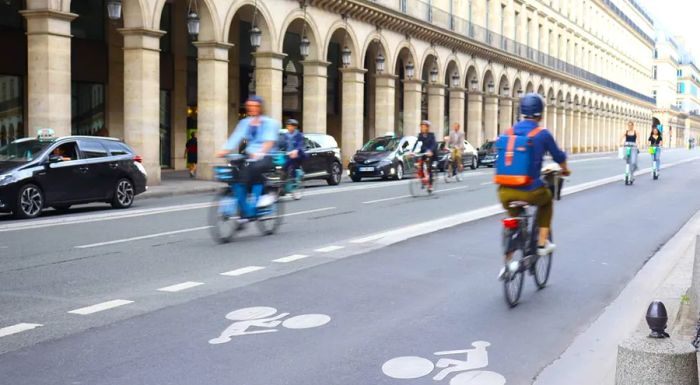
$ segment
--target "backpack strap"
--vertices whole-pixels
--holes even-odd
[[[545,129],[539,126],[529,132],[527,136],[529,137],[527,138],[532,138],[534,137],[542,131]]]
[[[508,138],[505,154],[505,166],[511,166],[514,154],[514,150],[516,138],[517,138],[512,127],[510,127],[505,134]]]

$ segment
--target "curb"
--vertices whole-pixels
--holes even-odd
[[[615,300],[608,305],[586,330],[574,338],[572,342],[558,358],[543,369],[535,378],[533,385],[566,385],[588,384],[611,385],[615,383],[616,359],[618,345],[628,337],[637,333],[649,334],[644,319],[646,308],[653,299],[662,299],[667,307],[669,319],[669,331],[673,332],[680,320],[680,297],[688,288],[691,282],[695,240],[700,231],[700,210],[683,226],[642,268],[637,274],[624,288]]]
[[[137,196],[139,200],[145,199],[158,198],[178,196],[185,195],[191,195],[203,193],[210,193],[219,190],[222,186],[199,186],[189,189],[181,189],[175,188],[168,190],[156,191],[147,191]],[[157,187],[161,189],[162,185]]]

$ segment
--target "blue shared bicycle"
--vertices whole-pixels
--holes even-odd
[[[254,208],[254,214],[250,217],[243,220],[242,213],[235,191],[234,186],[240,179],[240,171],[249,166],[253,160],[249,160],[245,155],[233,154],[227,156],[228,164],[214,166],[214,175],[216,180],[226,183],[226,187],[222,188],[216,195],[210,210],[209,219],[212,237],[221,244],[233,241],[238,233],[243,229],[248,222],[255,222],[259,230],[265,235],[270,235],[275,233],[281,225],[284,211],[284,204],[279,198],[285,183],[282,170],[286,156],[282,153],[274,153],[267,156],[272,158],[273,167],[264,174],[264,182],[263,193]],[[250,203],[251,196],[246,197]]]

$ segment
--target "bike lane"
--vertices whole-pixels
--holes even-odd
[[[537,293],[529,276],[520,306],[510,311],[504,303],[501,284],[495,279],[499,266],[500,223],[495,217],[430,234],[371,252],[218,294],[0,356],[0,372],[9,384],[233,384],[237,385],[314,384],[417,384],[492,385],[505,378],[508,384],[528,384],[541,368],[556,358],[576,335],[585,329],[646,261],[700,206],[700,196],[694,191],[700,180],[690,164],[667,170],[662,183],[640,179],[634,187],[615,184],[566,197],[555,209],[555,238],[558,246],[549,287]],[[482,372],[480,381],[454,372],[440,381],[434,380],[442,368],[434,369],[419,379],[395,379],[423,374],[443,358],[463,360],[466,354],[438,355],[433,353],[484,348],[489,366],[483,367],[483,350],[466,365]],[[389,369],[383,365],[395,357],[418,356],[409,368]],[[649,223],[650,203],[657,214],[652,228]],[[252,320],[254,325],[239,325],[223,332],[237,322]],[[224,334],[231,336],[230,341],[217,340]]]

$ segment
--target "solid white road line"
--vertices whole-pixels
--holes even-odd
[[[402,196],[398,196],[380,199],[373,200],[362,202],[364,204],[371,204],[384,202],[394,200],[402,199],[411,197],[411,195],[400,195]]]
[[[265,267],[259,266],[247,266],[249,267],[245,267],[226,272],[222,273],[220,273],[220,275],[229,276],[239,276],[257,271],[265,269]]]
[[[84,245],[76,246],[74,247],[80,249],[97,247],[116,244],[158,237],[177,234],[196,231],[207,229],[213,226],[202,226],[200,227],[190,228],[172,231],[153,234],[122,239],[104,242],[90,244]]]
[[[495,183],[490,181],[488,182],[484,182],[480,184],[482,186],[491,185]]]
[[[291,255],[286,257],[280,258],[273,260],[273,262],[282,263],[287,263],[307,258],[309,257],[308,255],[294,254],[296,255]]]
[[[113,300],[85,307],[69,311],[70,314],[87,315],[118,307],[133,303],[133,301],[127,300]]]
[[[205,284],[201,282],[186,281],[188,282],[185,282],[169,286],[157,289],[157,291],[168,292],[177,292],[185,290],[191,288],[199,286]]]
[[[213,226],[202,226],[198,227],[184,229],[165,232],[134,237],[90,244],[75,246],[78,249],[82,249],[98,247],[135,241],[159,237],[203,230],[211,228]],[[325,208],[315,209],[292,213],[284,214],[283,217],[287,217],[324,211],[335,209],[337,207],[327,207]]]
[[[332,245],[324,247],[314,250],[315,251],[321,253],[327,253],[342,249],[344,248],[344,246]]]
[[[0,337],[3,337],[22,332],[34,329],[43,326],[42,324],[22,323],[2,328],[0,328]]]

